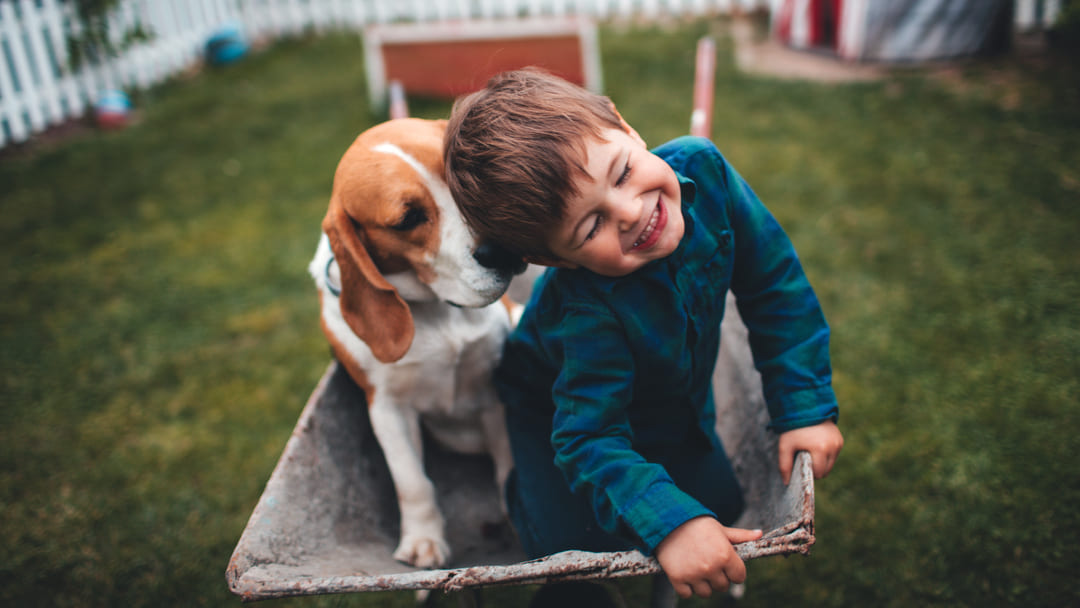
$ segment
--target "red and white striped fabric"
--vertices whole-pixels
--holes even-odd
[[[772,19],[773,37],[795,49],[820,49],[833,52],[842,59],[857,61],[911,62],[965,56],[1002,48],[1009,33],[1012,0],[864,0],[774,0]]]
[[[772,21],[774,35],[783,42],[795,48],[804,48],[822,47],[835,48],[836,33],[835,24],[840,23],[842,11],[849,2],[842,0],[780,0],[777,4]]]

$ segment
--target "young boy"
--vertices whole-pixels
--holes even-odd
[[[741,492],[716,432],[711,380],[717,357],[726,291],[733,290],[745,323],[779,445],[779,468],[787,484],[796,450],[810,451],[816,478],[827,475],[842,446],[828,354],[828,327],[788,238],[756,196],[707,139],[684,137],[650,151],[638,134],[623,121],[609,100],[541,71],[529,69],[496,75],[484,89],[456,102],[444,140],[448,186],[477,236],[531,262],[552,267],[537,281],[522,320],[507,341],[495,381],[506,407],[515,465],[506,489],[510,518],[531,558],[569,549],[604,551],[636,547],[654,554],[680,597],[706,596],[745,579],[745,568],[731,544],[760,538],[761,532],[729,528],[743,508]]]

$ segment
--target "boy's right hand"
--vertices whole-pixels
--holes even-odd
[[[712,517],[702,516],[687,521],[671,532],[658,546],[655,553],[657,559],[677,594],[684,599],[695,595],[708,598],[713,592],[725,592],[731,583],[742,583],[746,577],[745,566],[732,545],[757,539],[762,536],[762,531],[725,527]]]

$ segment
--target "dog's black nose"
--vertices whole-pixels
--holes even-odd
[[[483,267],[502,272],[508,272],[516,275],[522,273],[526,269],[527,265],[521,257],[514,255],[499,245],[492,243],[481,243],[473,253],[474,259]]]

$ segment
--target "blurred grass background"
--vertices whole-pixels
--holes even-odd
[[[752,78],[734,71],[724,21],[695,21],[658,27],[608,26],[601,35],[606,92],[651,145],[685,133],[689,120],[695,40],[707,31],[720,37],[713,139],[789,230],[833,328],[833,364],[847,446],[832,476],[817,485],[817,543],[810,556],[750,561],[746,606],[1079,605],[1080,476],[1077,471],[1080,384],[1080,70],[1074,62],[1011,57],[895,72],[881,83],[827,86]],[[227,69],[176,81],[139,96],[140,123],[117,133],[88,132],[0,154],[0,513],[0,606],[82,606],[237,605],[224,584],[225,565],[301,410],[328,360],[306,264],[314,251],[336,161],[358,132],[380,120],[368,110],[359,38],[332,35],[285,42]],[[268,601],[267,606],[412,606],[411,592]],[[487,606],[525,605],[530,588],[493,588],[484,593]],[[445,118],[449,103],[412,99],[412,115]],[[632,606],[647,604],[648,580],[620,582]],[[716,599],[681,602],[683,606],[723,605]],[[456,605],[453,597],[437,596],[436,605]]]

